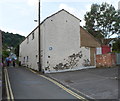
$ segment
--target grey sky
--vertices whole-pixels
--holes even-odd
[[[37,23],[33,21],[36,19],[38,19],[38,0],[0,0],[0,29],[4,31],[7,31],[20,34],[26,36],[37,26]],[[91,4],[96,3],[101,4],[102,2],[106,2],[113,5],[117,10],[118,8],[118,1],[120,0],[41,0],[41,22],[44,19],[48,16],[56,12],[61,9],[65,9],[69,12],[80,18],[83,21],[80,24],[83,26],[85,22],[84,21],[84,14],[87,13],[85,12],[90,10],[90,8]]]

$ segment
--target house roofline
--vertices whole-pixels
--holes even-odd
[[[96,41],[101,45],[101,42],[97,39],[91,34],[81,26],[79,27],[81,28],[85,31]]]
[[[41,24],[43,23],[49,18],[57,14],[62,11],[64,11],[72,16],[77,19],[81,22],[81,20],[77,17],[70,13],[64,9],[62,9],[57,12],[49,16],[42,21]]]
[[[30,33],[30,35],[29,33],[27,37],[25,37],[25,39],[18,45],[20,45],[32,34],[38,27],[38,26],[34,28]]]
[[[81,22],[81,20],[77,17],[70,13],[64,9],[62,9],[53,14],[44,19],[40,24],[41,25],[48,19],[53,16],[57,14],[62,11],[64,11],[72,16],[77,19]],[[26,38],[30,36],[38,27],[38,26],[34,28],[30,33],[29,35],[28,33],[28,35],[19,45],[26,40]]]

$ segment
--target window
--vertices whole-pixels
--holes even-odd
[[[23,61],[25,62],[25,56]]]
[[[27,45],[29,42],[29,37],[27,37]]]
[[[27,55],[27,63],[29,58]]]
[[[32,34],[32,41],[34,38],[34,31]]]

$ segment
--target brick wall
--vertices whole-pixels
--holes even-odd
[[[113,53],[108,53],[106,54],[96,55],[96,66],[99,67],[111,67],[116,65],[116,55]]]

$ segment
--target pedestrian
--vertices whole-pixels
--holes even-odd
[[[9,58],[7,56],[6,61],[7,66],[9,66]]]
[[[21,66],[21,61],[19,61],[19,66]]]
[[[15,60],[13,60],[13,67],[15,67]]]
[[[10,57],[8,61],[8,62],[11,67],[11,65],[12,59]]]

